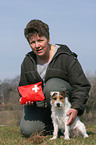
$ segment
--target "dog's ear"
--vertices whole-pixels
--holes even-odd
[[[54,92],[50,92],[50,95],[53,96]]]
[[[64,97],[66,95],[66,91],[60,91],[60,92]]]

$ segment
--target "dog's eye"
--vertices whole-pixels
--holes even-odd
[[[60,97],[60,100],[65,99],[62,97]]]

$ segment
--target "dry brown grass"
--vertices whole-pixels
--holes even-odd
[[[36,132],[30,136],[28,140],[34,144],[36,144],[36,145],[41,143],[45,141],[43,140],[48,136],[45,136],[41,133]]]
[[[1,125],[12,126],[19,126],[21,118],[22,111],[20,110],[11,110],[13,111],[10,110],[6,111],[8,110],[4,111],[0,111],[0,123]]]

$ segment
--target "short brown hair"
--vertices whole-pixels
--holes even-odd
[[[27,40],[29,41],[30,36],[32,36],[34,34],[38,34],[40,36],[45,36],[48,40],[49,38],[49,26],[45,23],[40,20],[39,20],[33,19],[35,20],[32,20],[27,24],[25,29],[24,30],[24,34]]]

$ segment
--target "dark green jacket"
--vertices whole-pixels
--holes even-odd
[[[90,89],[90,84],[85,75],[80,64],[77,59],[77,55],[70,50],[66,45],[60,45],[60,46],[57,51],[53,58],[49,64],[46,73],[45,78],[45,82],[51,78],[60,78],[70,83],[71,87],[72,87],[72,91],[71,100],[72,106],[73,108],[78,110],[79,111],[79,115],[83,113],[85,106],[85,104],[88,98],[88,94]],[[43,81],[37,71],[36,58],[35,54],[32,51],[28,53],[24,59],[22,64],[21,67],[21,75],[20,79],[19,86],[25,85],[32,84],[42,81],[43,83]]]

